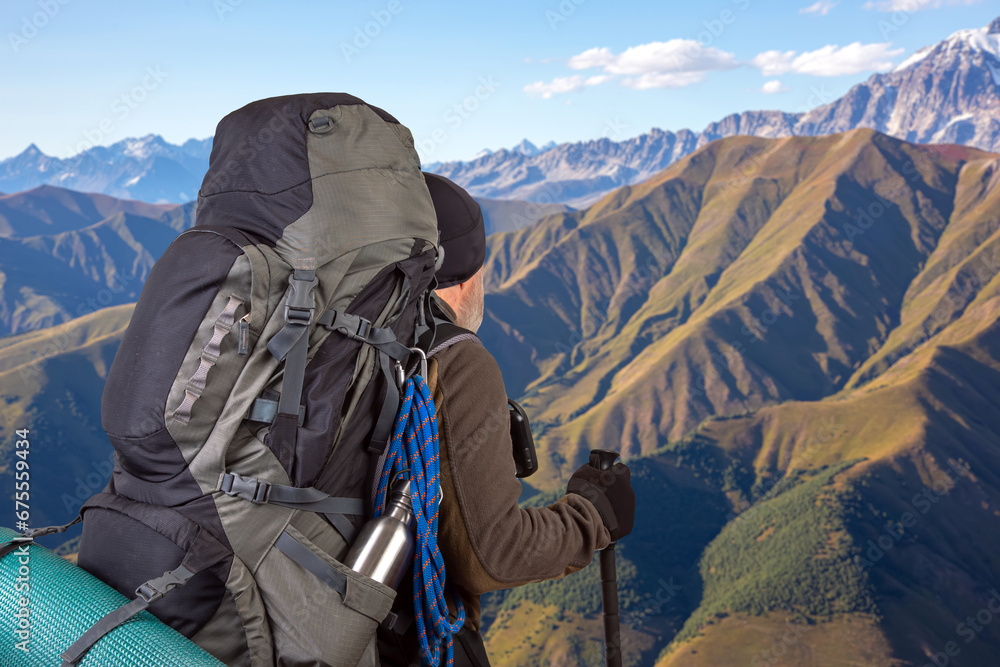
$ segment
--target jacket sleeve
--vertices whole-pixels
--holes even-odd
[[[530,582],[561,577],[587,566],[596,550],[606,547],[611,539],[595,506],[580,495],[568,494],[549,507],[520,509],[517,503],[522,489],[516,477],[509,426],[507,397],[499,367],[491,355],[476,341],[462,341],[434,356],[429,371],[439,426],[443,498],[439,518],[439,543],[450,579],[475,596],[493,590],[513,587]]]

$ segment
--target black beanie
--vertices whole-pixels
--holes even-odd
[[[423,172],[436,212],[440,243],[444,250],[444,262],[436,274],[439,287],[444,288],[467,281],[483,266],[485,259],[485,227],[481,208],[468,192],[444,176]]]

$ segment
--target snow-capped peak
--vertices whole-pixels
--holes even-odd
[[[910,56],[892,70],[895,72],[906,69],[912,66],[926,58],[933,51],[934,47],[923,47]]]
[[[991,32],[991,26],[981,28],[962,30],[955,33],[946,40],[949,50],[964,45],[976,51],[980,51],[991,55],[996,58],[1000,59],[1000,34]]]
[[[140,159],[144,159],[149,157],[154,154],[166,144],[160,135],[150,134],[140,138],[129,138],[111,147],[120,149],[123,155]]]
[[[35,143],[31,143],[20,155],[33,157],[40,156],[44,156],[44,153],[39,149]]]
[[[520,143],[514,146],[511,150],[526,156],[531,156],[536,155],[539,151],[538,147],[527,139],[523,139]]]
[[[970,50],[985,53],[1000,61],[1000,17],[987,26],[979,28],[960,30],[952,34],[945,40],[935,45],[921,48],[893,69],[894,72],[904,70],[918,63],[934,53],[959,53]]]

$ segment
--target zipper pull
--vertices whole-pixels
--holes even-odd
[[[238,329],[238,354],[242,356],[249,354],[249,323],[250,313],[248,312],[240,319]]]

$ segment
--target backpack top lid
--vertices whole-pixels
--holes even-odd
[[[252,241],[270,246],[295,268],[311,269],[370,243],[402,238],[423,239],[436,246],[438,238],[435,211],[422,175],[411,132],[388,113],[345,93],[310,93],[270,98],[253,102],[227,115],[218,123],[207,173],[198,196],[197,225],[234,228],[249,235]]]

